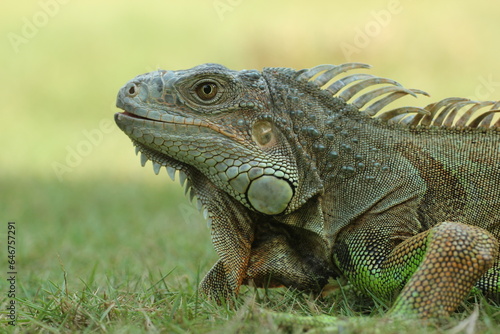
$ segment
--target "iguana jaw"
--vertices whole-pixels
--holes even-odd
[[[186,142],[183,134],[195,135],[199,138],[197,143],[213,141],[215,131],[208,127],[189,125],[182,123],[171,123],[154,121],[138,116],[127,113],[115,113],[115,121],[119,126],[133,141],[136,146],[137,150],[141,152],[141,162],[143,167],[148,160],[152,160],[154,172],[158,174],[161,167],[165,166],[172,180],[176,170],[182,171],[180,179],[185,178],[198,160],[206,162],[197,168],[217,186],[226,188],[236,199],[250,208],[266,214],[278,214],[284,211],[293,196],[293,191],[289,182],[285,179],[273,176],[273,169],[264,162],[251,161],[230,154],[222,161],[222,155],[212,153],[207,144],[206,152],[196,152],[197,156],[188,150],[182,150],[183,146],[190,148],[191,144]],[[166,146],[162,146],[160,139],[174,131],[174,136],[168,140]],[[230,150],[232,141],[228,141],[225,146]],[[181,140],[181,145],[170,145]],[[279,171],[280,177],[286,176],[283,172]],[[162,153],[169,148],[172,150],[167,153]],[[233,165],[228,164],[231,160]]]

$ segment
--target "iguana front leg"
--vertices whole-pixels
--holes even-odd
[[[392,314],[412,315],[423,318],[441,317],[446,316],[455,309],[498,258],[498,242],[492,234],[478,227],[452,222],[444,222],[422,233],[409,237],[409,230],[401,231],[397,226],[411,226],[411,224],[392,223],[386,218],[398,218],[382,214],[366,221],[355,224],[340,232],[334,251],[334,261],[353,284],[383,298],[390,298],[400,292],[391,310]],[[491,290],[499,291],[499,268],[495,267],[487,287]]]
[[[204,202],[210,213],[212,242],[216,251],[220,258],[203,279],[200,285],[200,290],[210,297],[218,301],[227,299],[233,295],[237,294],[245,277],[249,259],[250,259],[251,247],[254,237],[255,225],[251,214],[248,210],[244,210],[242,205],[220,190],[212,189],[208,193],[207,188],[212,188],[210,183],[203,184],[200,178],[193,181],[193,186],[197,188],[200,199]]]

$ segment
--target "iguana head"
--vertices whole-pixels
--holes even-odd
[[[182,171],[184,175],[201,175],[206,178],[216,187],[223,190],[247,208],[266,215],[276,215],[290,212],[302,204],[299,194],[304,193],[299,185],[307,169],[298,170],[296,146],[284,130],[289,126],[288,120],[275,110],[267,81],[260,72],[253,70],[233,71],[217,64],[204,64],[188,70],[174,71],[158,71],[140,75],[126,84],[118,93],[117,106],[125,111],[115,115],[116,123],[132,140],[143,156],[142,161],[152,160],[156,173],[162,166]],[[311,186],[306,193],[311,194]]]

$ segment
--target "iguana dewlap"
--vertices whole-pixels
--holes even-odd
[[[330,277],[343,276],[360,289],[386,300],[398,295],[391,312],[416,315],[423,318],[443,316],[452,312],[474,287],[493,299],[500,299],[500,262],[498,252],[500,233],[500,123],[494,115],[500,108],[500,102],[479,102],[458,98],[449,98],[422,108],[412,107],[391,108],[391,103],[404,96],[426,93],[403,87],[395,81],[366,74],[340,74],[368,67],[364,64],[352,63],[337,66],[325,65],[298,71],[286,68],[234,71],[213,63],[179,71],[158,71],[140,75],[126,84],[119,92],[117,104],[124,112],[115,114],[116,123],[132,140],[144,164],[151,159],[156,174],[164,166],[173,179],[176,171],[192,197],[196,196],[206,217],[210,221],[213,244],[220,258],[203,280],[201,290],[214,297],[221,298],[238,292],[240,285],[253,281],[258,286],[286,286],[306,290],[320,291]]]

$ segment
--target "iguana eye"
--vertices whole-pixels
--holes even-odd
[[[196,85],[194,90],[196,94],[202,101],[206,101],[206,102],[210,101],[216,97],[218,91],[218,87],[217,83],[210,81],[206,81],[199,83]]]

